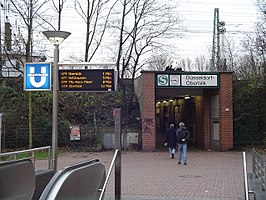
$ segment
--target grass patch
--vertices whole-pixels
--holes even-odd
[[[48,151],[38,151],[34,153],[34,157],[32,153],[21,153],[16,155],[16,159],[15,160],[27,158],[31,159],[31,158],[35,157],[35,161],[36,160],[48,159],[49,153],[48,155]],[[5,156],[7,157],[2,157],[1,161],[2,160],[5,161],[14,160],[14,156]],[[65,151],[58,150],[58,156],[62,155],[64,152]]]
[[[40,152],[35,152],[34,157],[32,153],[21,153],[16,155],[16,160],[19,159],[30,158],[35,157],[36,160],[41,159],[47,159],[48,157],[48,152],[44,151],[38,151]],[[12,156],[7,156],[2,159],[2,160],[6,160],[6,161],[10,160],[14,160],[14,155]]]

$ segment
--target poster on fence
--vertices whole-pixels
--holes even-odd
[[[80,140],[80,127],[78,126],[70,126],[70,141],[79,140]]]

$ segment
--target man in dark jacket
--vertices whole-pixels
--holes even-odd
[[[170,128],[167,129],[166,133],[165,146],[167,146],[168,144],[169,150],[169,154],[171,159],[174,159],[175,150],[176,146],[176,129],[174,128],[174,124],[170,124]]]
[[[176,136],[178,147],[178,164],[181,164],[181,156],[183,153],[183,160],[185,166],[187,163],[187,146],[188,140],[190,136],[190,133],[188,129],[186,128],[184,123],[182,122],[180,122],[179,125],[179,127],[176,132]]]

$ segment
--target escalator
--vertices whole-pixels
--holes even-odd
[[[53,171],[45,170],[36,174],[31,159],[21,159],[23,160],[9,161],[0,163],[0,200],[26,200],[24,199],[40,200],[79,200],[92,200],[99,199],[106,177],[105,166],[97,159],[82,162],[65,168],[53,175]],[[51,179],[47,181],[47,177],[52,177]],[[39,183],[37,185],[37,178]]]

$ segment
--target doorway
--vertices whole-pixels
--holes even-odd
[[[177,129],[181,121],[185,123],[191,134],[190,139],[190,144],[196,145],[197,141],[198,129],[198,125],[196,125],[201,123],[197,121],[198,117],[196,116],[200,114],[199,112],[198,114],[196,109],[201,105],[201,96],[188,96],[190,97],[184,96],[186,97],[179,97],[171,98],[159,101],[157,101],[156,106],[156,128],[157,148],[160,148],[164,142],[165,138],[165,134],[168,127],[169,128],[170,124],[174,124]]]

